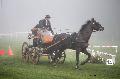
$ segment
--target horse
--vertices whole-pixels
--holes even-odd
[[[81,29],[78,31],[78,33],[75,32],[70,35],[70,34],[63,33],[56,35],[55,35],[53,39],[54,43],[60,41],[61,41],[61,42],[58,47],[57,50],[59,52],[56,52],[56,56],[55,58],[57,59],[61,57],[60,53],[65,51],[63,50],[70,49],[76,50],[76,64],[75,68],[78,69],[79,67],[79,53],[81,52],[89,56],[88,57],[83,63],[82,61],[81,65],[82,65],[86,63],[90,60],[91,56],[91,54],[86,50],[89,44],[88,43],[92,33],[98,31],[103,31],[104,29],[104,27],[100,26],[102,25],[98,23],[100,22],[96,22],[96,19],[95,21],[93,17],[92,19],[87,21],[86,24],[82,25]]]

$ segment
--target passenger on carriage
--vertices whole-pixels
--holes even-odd
[[[39,24],[38,24],[31,30],[33,35],[34,35],[33,43],[33,47],[34,45],[35,47],[40,44],[43,43],[51,43],[52,42],[54,33],[51,27],[50,18],[51,18],[50,15],[46,15],[45,18],[45,19],[39,21]]]

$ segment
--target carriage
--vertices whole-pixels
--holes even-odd
[[[88,57],[85,61],[81,62],[81,66],[82,65],[86,63],[90,60],[91,56],[91,55],[87,50],[88,45],[89,45],[88,43],[92,33],[95,32],[99,31],[103,31],[104,29],[99,22],[96,22],[96,19],[95,21],[93,17],[92,19],[87,21],[81,28],[77,33],[75,32],[71,34],[62,33],[60,34],[56,34],[55,36],[51,36],[51,34],[49,34],[49,33],[46,29],[42,29],[38,30],[37,28],[38,31],[33,31],[35,32],[39,32],[34,34],[39,34],[37,35],[33,35],[33,36],[32,38],[32,34],[30,34],[28,35],[28,39],[32,39],[33,38],[33,43],[34,41],[33,45],[31,45],[26,42],[23,43],[22,48],[22,59],[26,61],[27,63],[30,59],[34,64],[37,64],[38,63],[41,56],[44,55],[48,56],[49,62],[52,63],[64,63],[66,56],[65,52],[64,51],[64,50],[69,49],[77,50],[76,51],[76,68],[79,68],[79,56],[80,52],[84,53],[84,54],[88,55]],[[35,30],[36,30],[36,29],[32,29]],[[39,35],[42,34],[44,35]],[[43,40],[40,40],[41,39]]]
[[[28,34],[28,37],[29,41],[33,40],[33,41],[32,45],[30,42],[23,42],[22,49],[22,59],[26,62],[32,62],[34,64],[38,64],[40,60],[41,56],[48,56],[48,58],[49,62],[54,64],[59,63],[64,63],[66,56],[65,52],[60,52],[58,48],[57,50],[58,47],[64,39],[55,43],[54,40],[53,42],[54,37],[48,30],[44,28],[44,29],[35,28],[31,30],[33,31],[31,32],[37,32],[36,34],[32,33]],[[58,55],[59,53],[59,56],[56,56]],[[56,54],[57,52],[57,55]]]

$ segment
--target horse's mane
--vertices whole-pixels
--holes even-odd
[[[89,20],[83,25],[82,24],[81,30],[80,28],[79,32],[84,30],[91,21]]]

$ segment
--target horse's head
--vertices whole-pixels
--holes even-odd
[[[100,26],[102,25],[98,23],[100,22],[96,22],[93,17],[91,20],[91,26],[93,30],[93,32],[99,31],[103,31],[104,29],[104,27]]]

